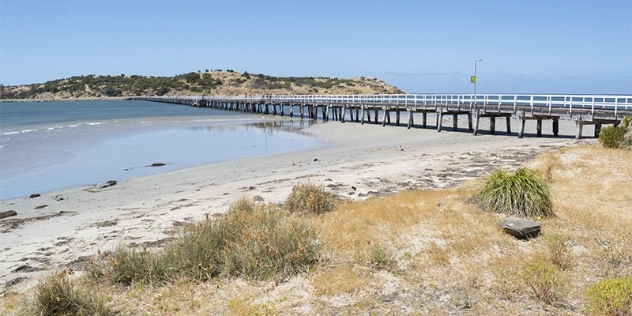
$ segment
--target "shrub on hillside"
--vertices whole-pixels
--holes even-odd
[[[602,145],[607,148],[632,148],[632,117],[624,117],[621,123],[617,126],[612,126],[604,127],[601,131],[599,135],[599,140]]]
[[[532,170],[525,168],[519,168],[516,172],[512,173],[506,171],[498,170],[491,174],[484,184],[470,200],[479,206],[481,209],[495,212],[523,217],[544,217],[553,215],[549,187],[545,181],[539,174]]]
[[[588,315],[632,315],[632,277],[628,276],[628,277],[601,280],[591,285],[587,290],[588,302],[587,301],[586,311]]]
[[[309,183],[301,184],[295,185],[285,203],[285,209],[292,213],[305,213],[322,214],[331,211],[335,209],[338,201],[334,195],[324,190],[323,186],[319,186]]]

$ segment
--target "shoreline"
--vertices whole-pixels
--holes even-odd
[[[78,269],[88,256],[113,249],[119,243],[148,247],[160,246],[183,225],[226,211],[230,203],[244,195],[266,203],[283,203],[294,185],[308,181],[320,185],[341,197],[356,200],[384,195],[407,189],[427,190],[453,186],[465,180],[481,176],[503,166],[513,168],[547,150],[575,144],[596,143],[594,139],[515,137],[502,134],[473,136],[468,133],[446,131],[438,134],[434,129],[406,129],[402,127],[383,127],[379,125],[330,122],[309,126],[303,130],[328,144],[324,147],[302,151],[227,161],[127,180],[106,188],[88,186],[55,191],[33,199],[25,198],[0,201],[0,211],[14,210],[18,215],[0,220],[0,277],[0,293],[8,291],[23,292],[36,284],[38,276],[67,267]],[[560,135],[573,135],[574,125],[570,122],[560,122]]]
[[[101,97],[79,98],[56,98],[48,99],[50,98],[40,99],[0,99],[0,103],[15,103],[38,102],[64,102],[87,101],[123,101],[128,99],[128,96],[121,97]]]

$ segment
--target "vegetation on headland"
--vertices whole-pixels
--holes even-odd
[[[229,69],[225,71],[221,70],[192,72],[171,77],[162,77],[131,75],[107,76],[95,75],[78,76],[19,86],[6,86],[0,85],[0,99],[62,99],[85,98],[117,97],[151,95],[228,95],[241,95],[248,94],[258,95],[270,93],[287,94],[367,94],[380,93],[384,94],[403,93],[399,89],[374,78],[348,78],[310,77],[277,77],[259,74],[240,73]]]
[[[142,249],[116,250],[136,254],[176,251],[180,268],[167,270],[168,279],[148,279],[142,271],[129,274],[134,278],[124,282],[116,281],[108,267],[99,274],[84,270],[84,277],[70,279],[71,290],[64,285],[66,296],[77,297],[77,306],[123,315],[220,314],[247,315],[306,314],[451,314],[464,313],[494,315],[516,314],[525,315],[629,315],[631,311],[632,240],[629,184],[632,179],[632,151],[606,149],[595,146],[579,146],[546,152],[524,166],[542,175],[549,186],[554,217],[541,218],[542,236],[526,241],[518,241],[498,228],[495,224],[508,216],[481,210],[467,201],[484,183],[485,179],[476,179],[452,188],[430,191],[411,190],[389,196],[339,204],[332,210],[319,214],[324,205],[291,213],[283,206],[255,203],[249,200],[238,200],[227,214],[209,219],[181,233],[187,240],[176,238],[172,243],[176,247],[191,248],[190,254],[222,252],[243,258],[240,264],[223,265],[230,260],[208,258],[196,262],[169,245],[157,251]],[[316,256],[297,266],[291,265],[286,269],[267,268],[265,273],[232,272],[228,267],[260,267],[265,262],[271,262],[267,254],[283,253],[284,246],[266,248],[269,243],[291,239],[288,234],[271,229],[266,218],[283,213],[273,221],[303,223],[315,231]],[[228,223],[234,220],[241,224],[218,232],[243,237],[227,239],[230,248],[209,246],[199,229],[213,223]],[[0,314],[17,313],[34,302],[32,297],[10,294],[0,299]],[[122,264],[118,257],[102,255],[94,261],[104,267]],[[35,289],[35,297],[52,297],[36,291],[49,291],[45,286]],[[300,257],[292,251],[287,252],[290,258]],[[311,195],[322,191],[310,189]],[[294,195],[309,196],[304,191]],[[313,201],[327,201],[325,197]],[[207,271],[217,271],[204,276]]]

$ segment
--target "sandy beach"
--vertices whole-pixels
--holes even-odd
[[[10,291],[21,292],[33,286],[39,276],[52,270],[66,268],[80,269],[81,263],[98,252],[111,250],[119,243],[147,247],[158,247],[183,225],[226,211],[229,204],[243,195],[267,203],[283,203],[293,185],[309,181],[322,185],[342,198],[363,199],[412,188],[429,189],[452,186],[464,180],[484,175],[502,166],[514,167],[544,151],[579,143],[596,143],[594,138],[574,140],[574,122],[560,121],[560,137],[536,137],[531,134],[522,139],[500,132],[496,135],[483,134],[476,137],[466,131],[437,133],[435,129],[411,128],[367,124],[330,122],[311,126],[305,130],[326,142],[329,146],[306,151],[235,160],[123,181],[111,186],[100,184],[43,194],[39,197],[0,201],[0,212],[14,210],[18,215],[0,219],[0,293]],[[536,128],[532,126],[527,124],[526,132],[533,132]],[[490,125],[481,119],[481,125],[484,129]],[[591,130],[584,130],[585,135],[590,135]]]

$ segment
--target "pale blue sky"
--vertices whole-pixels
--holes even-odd
[[[632,0],[517,0],[353,1],[284,1],[280,0],[254,1],[227,0],[223,1],[136,1],[0,0],[0,83],[6,85],[37,83],[77,75],[95,74],[168,76],[206,69],[231,69],[278,76],[377,77],[408,92],[441,92],[468,93],[474,91],[468,77],[474,73],[474,59],[482,58],[477,67],[479,93],[533,93],[632,94]]]

